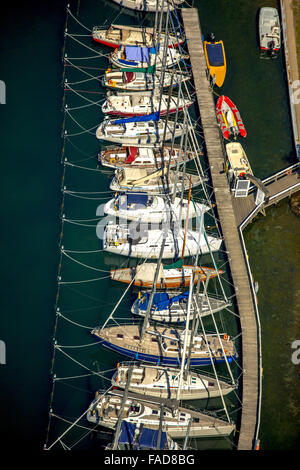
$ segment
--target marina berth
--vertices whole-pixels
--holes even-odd
[[[120,5],[120,6],[139,11],[154,12],[158,9],[158,11],[166,11],[169,9],[170,11],[184,3],[184,0],[154,0],[111,0],[114,2]]]
[[[148,147],[136,147],[130,146],[118,147],[110,146],[101,151],[98,156],[98,161],[104,166],[116,169],[137,168],[152,169],[153,171],[166,165],[173,167],[184,162],[192,161],[198,156],[200,156],[200,152],[195,152],[179,148],[178,146],[174,145],[173,148],[169,145],[165,145],[163,148],[155,149]]]
[[[180,292],[175,295],[171,295],[166,292],[156,293],[154,294],[153,301],[150,312],[150,319],[155,321],[173,323],[185,322],[187,319],[187,310],[189,291],[185,292]],[[192,296],[191,315],[199,310],[202,317],[206,316],[219,311],[229,306],[231,304],[220,298],[201,293]],[[140,295],[142,296],[136,299],[131,308],[131,313],[134,315],[144,317],[148,307],[150,295],[149,293],[145,293]]]
[[[172,114],[176,112],[176,110],[181,111],[186,108],[190,107],[193,103],[193,101],[188,99],[179,98],[175,96],[169,98],[167,94],[162,94],[161,97],[157,94],[152,95],[148,92],[141,92],[141,94],[134,93],[130,95],[129,94],[119,93],[109,96],[102,106],[102,111],[104,114],[111,115],[126,116],[130,117],[135,116],[142,116],[154,113],[160,111],[160,115],[163,116],[167,114]]]
[[[184,187],[184,190],[188,190],[191,183],[191,187],[199,186],[203,179],[197,175],[192,175],[178,171],[177,173],[173,170],[168,170],[168,167],[163,168],[154,172],[150,169],[129,168],[116,170],[116,173],[110,184],[110,189],[113,191],[128,192],[126,191],[147,192],[156,195],[162,195],[175,192],[173,191],[180,192]]]
[[[233,102],[226,96],[223,95],[218,98],[216,109],[217,113],[217,119],[219,123],[222,132],[225,139],[229,140],[229,136],[233,136],[234,138],[239,135],[245,138],[247,134],[240,114],[237,108]]]
[[[142,72],[150,72],[153,67],[157,70],[164,68],[171,68],[179,63],[180,59],[188,57],[182,55],[177,49],[169,48],[167,50],[166,57],[164,57],[164,48],[161,44],[160,46],[147,48],[148,47],[128,46],[121,46],[111,53],[110,58],[111,64],[120,69],[126,71],[126,69],[130,70],[135,69]]]
[[[93,329],[92,333],[102,345],[121,354],[132,358],[136,360],[157,364],[163,366],[170,365],[174,367],[180,366],[182,359],[186,331],[182,329],[167,328],[163,326],[151,325],[148,327],[142,341],[140,335],[140,326],[136,324],[125,324],[121,325],[108,327],[102,329],[98,328]],[[234,343],[226,333],[222,338],[215,335],[205,335],[198,333],[191,334],[188,330],[188,342],[190,353],[190,366],[204,366],[213,363],[224,363],[226,358],[229,363],[238,356],[237,355]],[[190,348],[191,336],[192,338],[192,344]]]
[[[195,269],[194,283],[197,284],[198,280],[205,281],[209,278],[212,279],[224,273],[222,269],[217,270],[211,267],[191,266],[180,263],[169,265],[160,265],[159,269],[158,280],[156,284],[156,289],[176,289],[190,286],[190,277]],[[152,288],[157,267],[157,264],[153,263],[146,263],[135,267],[123,268],[110,271],[110,276],[112,280],[129,284],[133,283],[134,286],[148,288]]]
[[[124,362],[117,365],[117,369],[112,378],[111,384],[124,390],[129,376],[129,368],[133,368],[131,379],[129,385],[129,390],[142,395],[157,397],[164,399],[177,399],[179,386],[180,385],[180,400],[193,400],[206,399],[218,397],[222,394],[224,397],[237,387],[219,379],[219,385],[215,378],[194,372],[189,370],[184,373],[180,384],[180,369],[176,368],[154,366],[129,362]]]
[[[113,24],[108,27],[97,26],[93,27],[92,34],[94,41],[110,47],[116,48],[120,46],[129,46],[152,47],[156,39],[156,34],[153,33],[153,27],[139,27]],[[174,34],[168,33],[168,47],[176,47],[184,42],[184,38],[177,35],[177,38]],[[165,39],[165,35],[162,31],[157,41],[163,45]]]
[[[122,418],[123,422],[127,422],[131,425],[136,424],[140,429],[145,427],[155,430],[159,430],[161,422],[162,427],[162,431],[172,438],[184,438],[189,430],[190,437],[200,437],[227,436],[231,434],[235,428],[234,423],[219,419],[209,414],[182,407],[175,407],[173,403],[162,404],[160,400],[153,397],[148,397],[130,392],[125,398],[123,390],[113,390],[102,396],[97,394],[95,398],[88,409],[86,417],[89,422],[103,426],[112,429],[116,428],[122,406]],[[160,414],[163,413],[162,420]],[[125,401],[123,406],[123,397]]]
[[[117,90],[135,92],[154,90],[156,88],[161,86],[160,79],[161,81],[161,74],[159,71],[150,73],[148,72],[141,72],[134,70],[128,71],[124,71],[120,69],[114,70],[109,68],[106,71],[102,79],[102,85],[107,88],[113,90]],[[190,79],[190,75],[188,73],[178,72],[174,75],[170,72],[166,71],[164,74],[162,85],[163,88],[167,88],[171,86],[176,87],[178,86],[180,82],[184,82]]]
[[[175,198],[174,202],[168,201],[164,197],[152,195],[148,193],[138,192],[128,192],[124,194],[116,194],[114,198],[107,202],[104,207],[104,213],[113,216],[123,219],[145,223],[161,223],[170,220],[176,221],[189,219],[195,217],[197,212],[198,215],[208,211],[209,207],[207,204],[196,202],[194,208],[193,204],[188,205],[188,200],[177,197]]]
[[[184,131],[183,124],[177,122],[175,123],[171,121],[165,122],[164,119],[159,119],[156,113],[153,115],[148,115],[149,120],[145,120],[146,116],[135,117],[124,119],[111,120],[107,117],[96,130],[96,135],[97,139],[116,143],[128,146],[143,146],[158,147],[162,145],[162,140],[165,131],[165,127],[167,127],[165,135],[166,140],[169,140],[173,137],[180,137]],[[138,119],[145,119],[142,121],[138,121]]]
[[[139,258],[157,259],[159,258],[162,241],[162,229],[154,229],[148,230],[146,226],[132,221],[129,225],[125,224],[116,224],[108,222],[104,229],[103,240],[103,248],[105,251],[128,257]],[[185,230],[177,227],[177,231],[168,228],[165,246],[162,259],[168,259],[177,258],[179,254],[185,257],[194,256],[197,254],[205,254],[218,251],[222,243],[222,239],[217,237],[201,234],[195,231],[189,230],[185,234]]]
[[[268,7],[264,7],[260,9],[259,18],[259,31],[260,49],[265,52],[269,53],[271,56],[275,56],[279,51],[281,47],[281,30],[279,16],[278,12],[276,8]]]
[[[214,41],[214,35],[212,34],[209,41],[204,41],[203,44],[206,61],[207,65],[210,75],[213,84],[216,84],[220,88],[223,84],[225,79],[226,73],[226,59],[224,46],[223,41]]]

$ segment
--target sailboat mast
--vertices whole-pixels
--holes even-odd
[[[177,398],[178,402],[180,399],[180,395],[182,383],[185,361],[187,345],[189,326],[190,316],[191,304],[193,289],[193,275],[191,272],[190,279],[190,287],[188,300],[187,311],[186,327],[185,334],[183,349],[181,365],[181,369],[180,371],[178,388],[177,393]]]
[[[186,214],[185,228],[183,244],[182,251],[181,259],[185,258],[184,257],[184,253],[186,241],[186,237],[188,224],[189,210],[190,201],[191,195],[191,177],[190,175],[189,190],[188,199],[187,216]]]

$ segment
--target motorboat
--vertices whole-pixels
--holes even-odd
[[[193,204],[189,204],[187,199],[182,199],[179,197],[175,197],[174,201],[168,201],[165,197],[153,195],[146,193],[130,191],[123,194],[116,193],[114,197],[106,203],[103,210],[105,214],[123,219],[145,223],[155,223],[157,224],[170,221],[179,221],[193,218],[209,210],[209,204],[197,202]]]
[[[156,12],[157,9],[164,11],[171,11],[175,8],[184,3],[184,0],[172,0],[172,3],[168,0],[164,0],[164,2],[161,0],[146,0],[112,0],[116,3],[126,8],[138,11],[152,12]]]
[[[231,142],[226,144],[226,151],[228,162],[228,170],[234,177],[236,179],[243,177],[247,174],[253,175],[253,173],[247,157],[245,152],[242,146],[239,142]]]
[[[190,276],[195,271],[194,283],[203,282],[217,277],[225,272],[221,269],[217,270],[213,268],[205,266],[200,266],[184,265],[182,262],[169,265],[160,264],[156,287],[157,290],[185,288],[190,286]],[[157,265],[156,263],[145,263],[132,267],[115,269],[110,271],[110,277],[112,280],[144,288],[152,288],[153,286]]]
[[[224,138],[228,140],[231,134],[235,139],[239,135],[245,138],[247,134],[240,114],[235,104],[226,96],[223,95],[218,98],[216,109],[217,113],[217,119],[224,137]]]
[[[210,76],[213,84],[215,84],[220,88],[223,84],[225,79],[226,73],[226,59],[224,45],[222,40],[216,42],[213,34],[211,34],[210,41],[204,41],[203,44],[206,61]]]
[[[280,23],[279,16],[278,12],[276,8],[268,7],[264,7],[260,9],[259,18],[259,33],[260,49],[268,53],[272,56],[275,56],[279,51],[281,47],[281,40]]]
[[[202,153],[183,149],[176,145],[164,145],[163,149],[155,149],[148,147],[137,147],[129,146],[118,147],[110,146],[101,151],[98,156],[98,161],[104,166],[111,168],[118,169],[135,168],[156,170],[165,166],[173,167],[193,160],[198,156],[202,155]]]
[[[221,335],[213,334],[205,335],[181,329],[169,328],[155,324],[148,327],[141,342],[140,324],[126,324],[101,328],[97,327],[91,332],[100,343],[107,348],[136,360],[152,363],[163,366],[169,366],[178,367],[181,363],[184,345],[186,338],[190,354],[190,367],[202,366],[226,362],[230,363],[237,358],[237,354],[234,343],[227,333]],[[192,341],[191,348],[189,342]]]
[[[125,398],[123,390],[113,390],[103,394],[97,394],[90,406],[86,415],[88,421],[95,425],[96,424],[115,430],[122,409],[122,424],[127,423],[131,426],[135,425],[140,430],[144,428],[148,428],[159,431],[160,427],[162,431],[172,438],[185,438],[188,431],[189,437],[217,437],[230,435],[236,427],[232,421],[229,422],[211,415],[207,412],[203,413],[187,408],[175,406],[172,404],[164,404],[163,409],[161,401],[154,397],[148,397],[130,392]]]
[[[108,252],[132,258],[158,259],[160,254],[162,242],[162,229],[148,229],[147,224],[132,222],[126,224],[122,223],[116,224],[110,221],[106,225],[103,234],[103,249]],[[215,236],[200,234],[196,231],[187,229],[187,232],[177,224],[176,229],[171,227],[166,229],[166,239],[162,259],[167,259],[178,258],[178,256],[189,257],[198,254],[205,254],[218,251],[222,243],[222,239]]]
[[[168,367],[164,367],[128,362],[118,363],[117,369],[112,378],[111,385],[118,388],[125,389],[129,375],[130,368],[132,369],[129,390],[142,395],[158,397],[162,399],[177,399],[179,384],[180,386],[180,400],[193,400],[206,399],[218,397],[222,394],[224,396],[228,394],[236,388],[235,386],[226,382],[221,380],[217,381],[214,377],[187,370],[180,383],[180,369]]]
[[[93,40],[99,43],[110,47],[117,48],[120,46],[129,46],[152,47],[156,40],[156,38],[153,33],[153,27],[140,27],[112,24],[108,27],[104,26],[97,26],[93,27],[92,34]],[[184,38],[170,33],[168,35],[168,48],[176,47],[184,42]],[[158,39],[159,44],[164,44],[165,36],[163,31]]]
[[[158,292],[154,294],[153,301],[150,312],[150,319],[161,322],[172,323],[181,323],[187,321],[187,307],[189,291],[181,292],[169,294],[168,292]],[[215,313],[229,306],[229,302],[215,296],[202,293],[193,295],[191,305],[191,318],[194,313],[199,311],[202,317]],[[131,308],[131,313],[134,315],[144,317],[148,307],[150,295],[147,291],[146,293],[142,294],[136,299]]]
[[[169,98],[167,94],[162,94],[161,97],[155,94],[153,97],[151,92],[142,92],[139,94],[134,93],[130,94],[118,93],[115,95],[109,95],[102,106],[102,112],[107,115],[126,116],[130,117],[135,116],[143,116],[160,111],[160,115],[162,116],[180,111],[189,107],[193,104],[192,100],[174,96]]]
[[[159,87],[168,88],[172,85],[174,87],[178,86],[180,82],[185,82],[191,78],[190,74],[182,72],[178,72],[174,75],[167,71],[164,74],[163,81],[161,85],[161,73],[158,71],[154,73],[149,73],[134,71],[123,71],[119,69],[115,69],[113,70],[109,68],[106,71],[102,79],[102,85],[111,90],[117,90],[135,92],[151,91]]]
[[[167,123],[163,118],[159,119],[158,113],[153,113],[152,115],[148,115],[149,120],[145,120],[146,116],[140,116],[138,121],[136,117],[112,120],[108,118],[105,119],[96,130],[96,136],[98,140],[109,141],[127,146],[141,146],[160,147],[162,144],[163,135],[165,138],[166,142],[174,137],[180,137],[186,129],[185,128],[182,123],[169,121]]]
[[[191,185],[192,188],[199,186],[203,180],[201,176],[184,173],[178,170],[177,174],[174,170],[169,170],[167,166],[154,172],[152,169],[129,168],[116,170],[115,177],[111,180],[110,187],[111,191],[125,192],[130,191],[141,192],[145,192],[145,191],[154,195],[168,194],[176,192],[177,193],[183,190],[188,190]]]

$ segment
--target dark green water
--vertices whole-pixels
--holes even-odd
[[[51,366],[53,326],[55,322],[56,275],[59,258],[58,244],[60,229],[61,180],[62,168],[60,163],[62,143],[60,136],[63,116],[61,112],[62,88],[62,68],[61,55],[65,17],[65,3],[58,1],[44,7],[38,2],[30,2],[17,11],[9,10],[1,20],[1,78],[7,85],[7,105],[0,105],[3,172],[3,203],[2,308],[0,338],[7,344],[7,364],[0,366],[1,382],[1,397],[0,404],[2,441],[34,449],[41,449],[46,439],[49,396],[52,382],[49,372]],[[299,311],[299,219],[292,215],[286,201],[275,208],[268,209],[266,217],[255,221],[245,233],[251,267],[260,287],[258,295],[263,337],[263,358],[264,372],[262,417],[260,437],[262,449],[296,449],[299,443],[299,367],[291,363],[291,342],[300,338]],[[282,59],[271,61],[259,61],[256,40],[256,12],[266,1],[196,1],[204,34],[211,32],[224,40],[228,65],[228,74],[222,91],[230,96],[239,108],[249,134],[244,145],[255,174],[264,177],[287,165],[294,157]],[[85,327],[81,328],[60,317],[57,324],[57,343],[67,346],[95,343],[89,328],[105,321],[124,289],[111,282],[101,270],[108,270],[113,258],[100,254],[69,254],[77,260],[93,268],[86,268],[64,256],[62,260],[62,281],[104,278],[93,283],[60,285],[59,308],[65,317]],[[108,191],[109,181],[106,175],[95,172],[95,156],[99,148],[93,131],[66,140],[66,157],[91,171],[66,166],[65,181],[67,188],[76,191]],[[80,379],[56,381],[54,392],[53,411],[65,419],[73,420],[87,407],[97,388],[109,386],[106,380],[88,375]],[[57,350],[54,372],[60,377],[90,374],[74,360],[89,368],[104,370],[114,367],[121,357],[96,346],[63,349],[73,361]],[[101,245],[95,234],[95,220],[79,224],[64,222],[63,243],[66,250],[101,250]],[[87,1],[79,3],[80,21],[89,27],[114,20],[120,10],[111,1]],[[63,212],[67,219],[95,219],[96,206],[108,199],[108,192],[79,199],[66,195]],[[86,128],[92,128],[102,119],[98,109],[92,105],[71,114]],[[68,57],[91,56],[91,52],[67,40]],[[56,418],[51,419],[49,443],[66,428],[66,424]],[[138,24],[145,19],[127,11],[118,18],[118,22]],[[73,85],[72,87],[96,92],[101,91],[96,81]],[[76,82],[89,78],[73,70],[65,70],[69,80]],[[202,443],[202,448],[228,448],[228,441]],[[66,101],[70,108],[88,103],[69,95],[67,91]],[[65,124],[70,135],[82,130],[68,117]],[[106,66],[106,59],[79,62],[102,69]],[[71,20],[68,27],[71,33],[87,34]],[[94,436],[82,442],[82,447],[93,447],[99,445]],[[128,295],[118,312],[124,317],[131,300]],[[220,320],[234,332],[236,327],[235,322],[225,316]],[[72,446],[82,434],[82,430],[74,433],[68,444]],[[228,398],[229,409],[236,410],[237,404],[234,398]],[[72,11],[76,13],[78,3],[74,1]],[[115,265],[125,262],[117,257]],[[105,95],[92,95],[100,100]],[[151,25],[151,16],[144,21]]]

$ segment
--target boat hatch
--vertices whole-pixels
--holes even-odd
[[[221,43],[213,44],[206,43],[206,47],[207,53],[210,65],[215,67],[220,66],[224,66],[224,57],[222,45]]]

